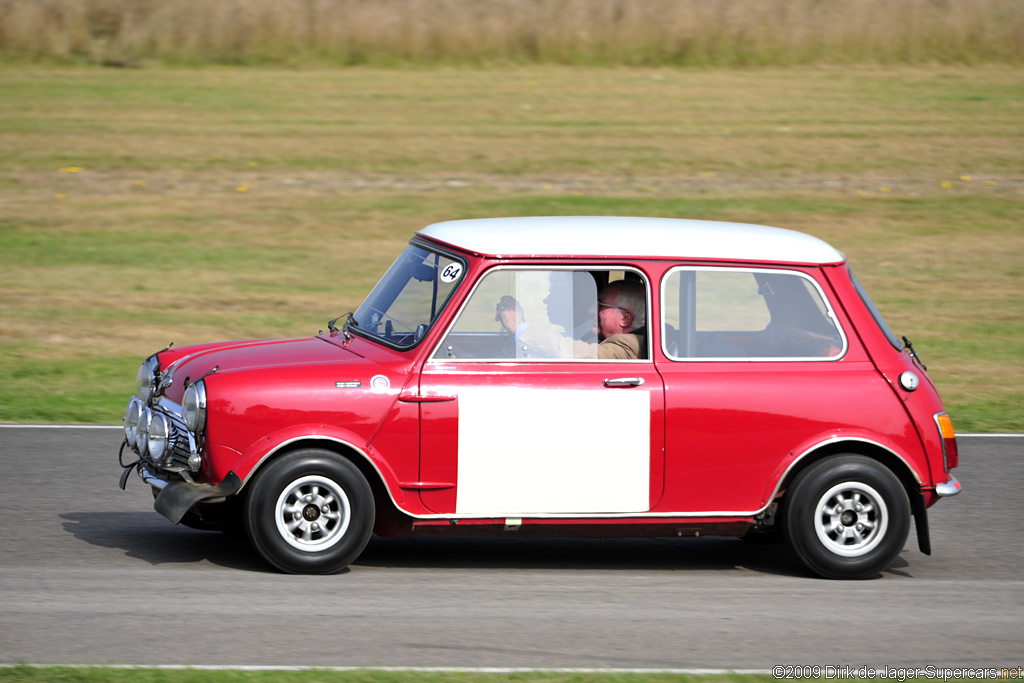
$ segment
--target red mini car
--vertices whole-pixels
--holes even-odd
[[[373,532],[386,537],[423,534],[538,536],[723,536],[780,535],[813,572],[832,579],[877,576],[903,549],[913,517],[920,549],[930,554],[926,509],[943,497],[958,494],[957,445],[950,419],[911,344],[892,333],[838,251],[814,237],[776,228],[715,222],[640,218],[558,217],[467,220],[433,224],[418,233],[357,310],[330,322],[327,330],[312,338],[230,342],[164,349],[143,361],[125,418],[121,487],[133,469],[155,491],[155,508],[173,522],[201,528],[243,528],[260,555],[283,572],[336,573],[357,558]]]

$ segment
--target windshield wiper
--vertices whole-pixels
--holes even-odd
[[[353,311],[350,311],[343,316],[339,316],[333,319],[328,322],[328,328],[330,332],[337,332],[338,330],[335,324],[342,317],[346,317],[346,321],[343,327],[346,328],[350,325],[357,328],[360,324],[355,320]],[[347,332],[345,336],[349,336]]]
[[[910,356],[918,362],[923,370],[927,371],[927,366],[923,363],[919,357],[918,353],[914,350],[910,341],[906,336],[902,336],[905,347],[908,351]]]

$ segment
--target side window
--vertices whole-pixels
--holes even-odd
[[[600,315],[598,282],[609,279],[606,271],[538,269],[506,269],[493,269],[482,278],[433,356],[431,360],[591,360],[609,357],[607,353],[632,353],[631,356],[613,356],[624,359],[646,357],[646,338],[638,328],[632,339],[619,338],[605,348],[599,342]],[[644,309],[636,318],[639,324],[645,320],[646,290],[644,285],[635,282],[628,285],[618,282],[608,293],[626,288],[641,291],[632,306]],[[613,309],[628,305],[616,294]]]
[[[840,357],[845,349],[845,338],[817,284],[809,277],[799,272],[748,269],[679,268],[668,273],[663,283],[663,341],[666,354],[672,359],[831,359]]]
[[[730,330],[751,332],[764,329],[770,322],[770,315],[763,297],[759,295],[757,284],[749,272],[715,271],[695,271],[697,299],[696,318],[696,330],[703,332],[712,332]]]

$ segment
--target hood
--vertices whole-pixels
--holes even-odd
[[[360,356],[349,350],[327,342],[319,338],[303,338],[299,339],[279,339],[224,342],[170,349],[159,354],[161,372],[172,376],[171,382],[164,393],[170,400],[179,401],[187,383],[192,383],[216,368],[218,374],[241,370],[297,365],[310,365],[360,360]]]

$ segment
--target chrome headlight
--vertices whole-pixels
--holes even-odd
[[[136,394],[145,404],[155,394],[157,386],[157,376],[156,372],[158,365],[158,361],[154,355],[142,363],[137,373],[136,384]]]
[[[158,462],[162,459],[166,452],[170,430],[170,425],[168,419],[164,414],[157,412],[153,412],[149,421],[148,436],[148,447],[150,459],[154,462]]]
[[[182,416],[187,428],[195,434],[201,433],[205,425],[207,402],[205,383],[200,380],[186,388],[182,402]]]
[[[136,448],[141,455],[146,455],[148,448],[150,423],[152,418],[153,412],[149,407],[144,406],[141,411],[136,437]]]
[[[137,439],[137,433],[143,407],[142,403],[137,397],[133,396],[130,401],[126,410],[124,421],[124,430],[126,440],[130,446],[135,447]]]

